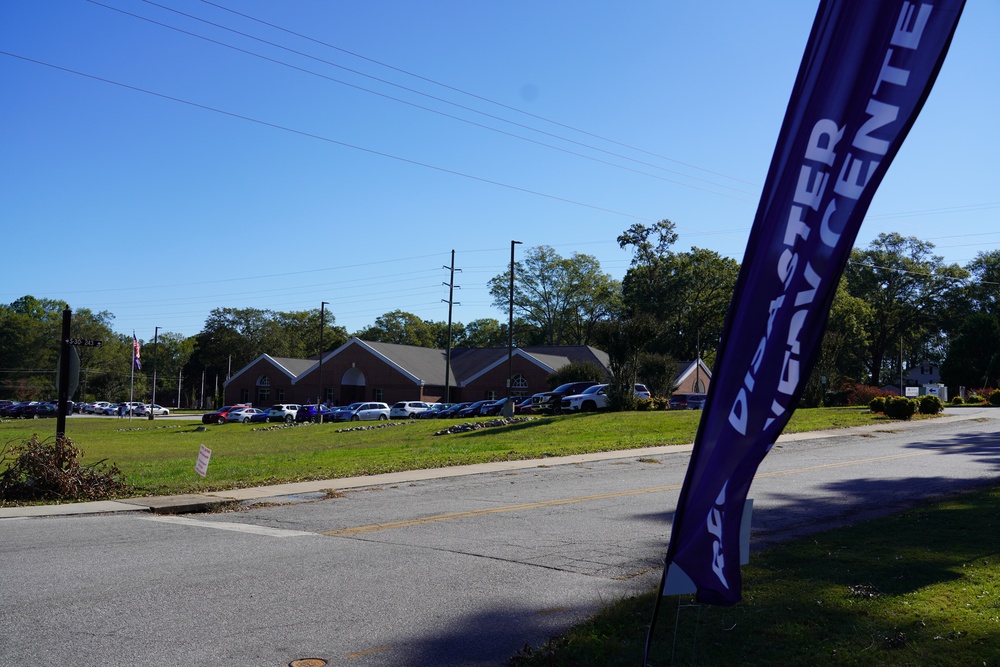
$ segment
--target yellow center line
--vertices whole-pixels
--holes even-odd
[[[328,531],[321,533],[329,536],[346,537],[395,529],[417,526],[466,518],[473,518],[487,515],[530,510],[654,493],[681,489],[682,484],[674,484],[578,497],[567,498],[449,513]],[[931,452],[920,452],[886,456],[852,461],[832,463],[757,474],[756,477],[773,477],[834,468],[882,462],[924,455]]]

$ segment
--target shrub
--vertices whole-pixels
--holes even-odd
[[[0,469],[6,468],[0,475],[0,500],[19,501],[56,500],[93,500],[117,497],[125,494],[129,489],[120,470],[115,465],[107,466],[103,460],[86,466],[79,463],[84,453],[67,438],[58,436],[55,440],[40,441],[36,433],[30,440],[17,444],[7,443],[0,452]]]
[[[885,414],[891,418],[901,420],[909,420],[916,412],[918,408],[917,401],[903,397],[895,396],[886,400]]]
[[[1000,389],[994,389],[989,395],[989,400],[990,404],[995,406],[1000,405]]]
[[[847,398],[847,405],[852,406],[862,406],[869,405],[873,399],[880,396],[885,397],[892,395],[882,391],[875,387],[868,385],[862,385],[858,384],[850,388]]]
[[[649,411],[655,409],[654,403],[654,399],[651,398],[647,399],[636,399],[636,411]]]
[[[934,395],[929,394],[920,398],[919,403],[919,410],[920,414],[931,415],[940,413],[945,408],[939,397]]]
[[[950,399],[950,403],[953,405],[962,405],[964,402],[963,398],[959,395],[956,395]]]
[[[886,405],[886,398],[882,396],[878,396],[873,398],[869,404],[870,411],[874,413],[885,413]]]

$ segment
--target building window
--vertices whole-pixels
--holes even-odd
[[[243,388],[241,391],[241,403],[249,403],[250,399],[250,392],[248,388]]]
[[[276,394],[277,392],[277,398],[279,403],[283,403],[285,400],[285,394],[284,389],[280,388],[278,388]]]
[[[270,403],[270,389],[267,387],[258,387],[257,398],[257,405],[262,406]]]
[[[512,378],[511,385],[511,394],[512,398],[525,398],[530,395],[528,388],[528,380],[519,374],[517,374]]]
[[[374,391],[374,400],[378,402],[384,402],[384,390],[377,387]]]
[[[496,395],[496,391],[490,390],[488,390],[486,396],[486,400],[490,400],[493,401],[497,400]]]
[[[329,387],[324,389],[324,401],[328,403],[333,403],[333,389]]]

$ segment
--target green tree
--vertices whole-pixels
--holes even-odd
[[[437,348],[440,341],[440,333],[437,327],[432,326],[414,314],[399,310],[395,310],[380,316],[376,319],[374,324],[355,333],[354,336],[367,341],[409,345],[432,348]]]
[[[482,318],[471,321],[465,326],[459,325],[460,330],[453,340],[453,346],[465,348],[479,348],[504,347],[508,344],[507,326],[492,318]]]
[[[972,310],[984,312],[1000,318],[1000,249],[986,252],[981,251],[966,267],[971,277],[968,290]]]
[[[716,343],[720,338],[739,271],[739,263],[714,251],[695,247],[687,252],[672,252],[669,247],[676,241],[673,222],[663,220],[650,227],[636,223],[617,239],[622,249],[631,246],[634,253],[632,264],[623,281],[623,301],[627,312],[648,314],[663,323],[662,335],[655,345],[656,350],[679,359],[694,359],[715,354]]]
[[[607,391],[609,408],[613,410],[626,410],[635,408],[634,385],[637,381],[640,370],[640,365],[645,347],[656,338],[661,326],[659,322],[648,314],[639,313],[607,320],[599,324],[596,332],[598,344],[609,355],[609,369],[612,375]]]
[[[965,272],[957,266],[943,264],[943,258],[932,254],[934,244],[895,233],[882,233],[865,250],[853,249],[845,275],[848,293],[866,302],[872,312],[866,327],[866,359],[868,383],[876,386],[898,376],[896,355],[890,352],[902,343],[904,349],[915,351],[913,355],[931,359],[943,351],[942,323],[947,317],[950,302],[955,300]]]
[[[589,345],[594,323],[610,315],[615,305],[618,291],[613,280],[601,272],[598,261],[592,256],[575,253],[569,258],[562,257],[551,246],[539,246],[525,251],[524,260],[515,263],[515,273],[513,305],[518,324],[515,328],[515,342],[520,345],[527,344],[526,332],[522,330],[522,324],[539,332],[541,340],[530,341],[550,345]],[[492,278],[488,283],[494,306],[506,313],[510,306],[510,269]]]
[[[970,316],[951,339],[948,349],[947,356],[941,366],[942,382],[951,387],[964,386],[970,388],[1000,386],[1000,320],[992,314],[985,312],[978,312]]]
[[[323,352],[335,349],[348,341],[349,335],[344,327],[335,325],[335,316],[328,311],[321,313],[320,308],[310,310],[279,312],[274,316],[281,331],[281,346],[267,351],[273,356],[281,356],[293,358],[308,358],[320,353],[320,329],[321,317],[323,322],[322,342]]]
[[[645,383],[653,396],[662,397],[669,397],[676,388],[675,381],[677,374],[677,362],[669,355],[658,353],[642,353],[639,359],[638,378]]]
[[[603,382],[607,379],[604,370],[598,365],[592,362],[582,361],[574,361],[558,369],[549,375],[546,379],[547,384],[553,389],[563,384],[574,382],[590,381],[597,382]]]
[[[803,406],[812,407],[823,405],[825,400],[824,391],[837,391],[845,382],[856,383],[863,382],[867,377],[867,365],[868,333],[873,315],[870,305],[861,298],[851,296],[846,287],[846,279],[842,279],[838,285],[831,308],[816,364],[804,389],[801,399]]]

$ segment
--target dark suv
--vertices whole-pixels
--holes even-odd
[[[555,388],[554,390],[537,394],[532,397],[532,404],[531,408],[533,413],[557,413],[561,412],[561,403],[563,398],[567,396],[579,394],[586,389],[599,383],[595,381],[579,381],[565,384]]]

